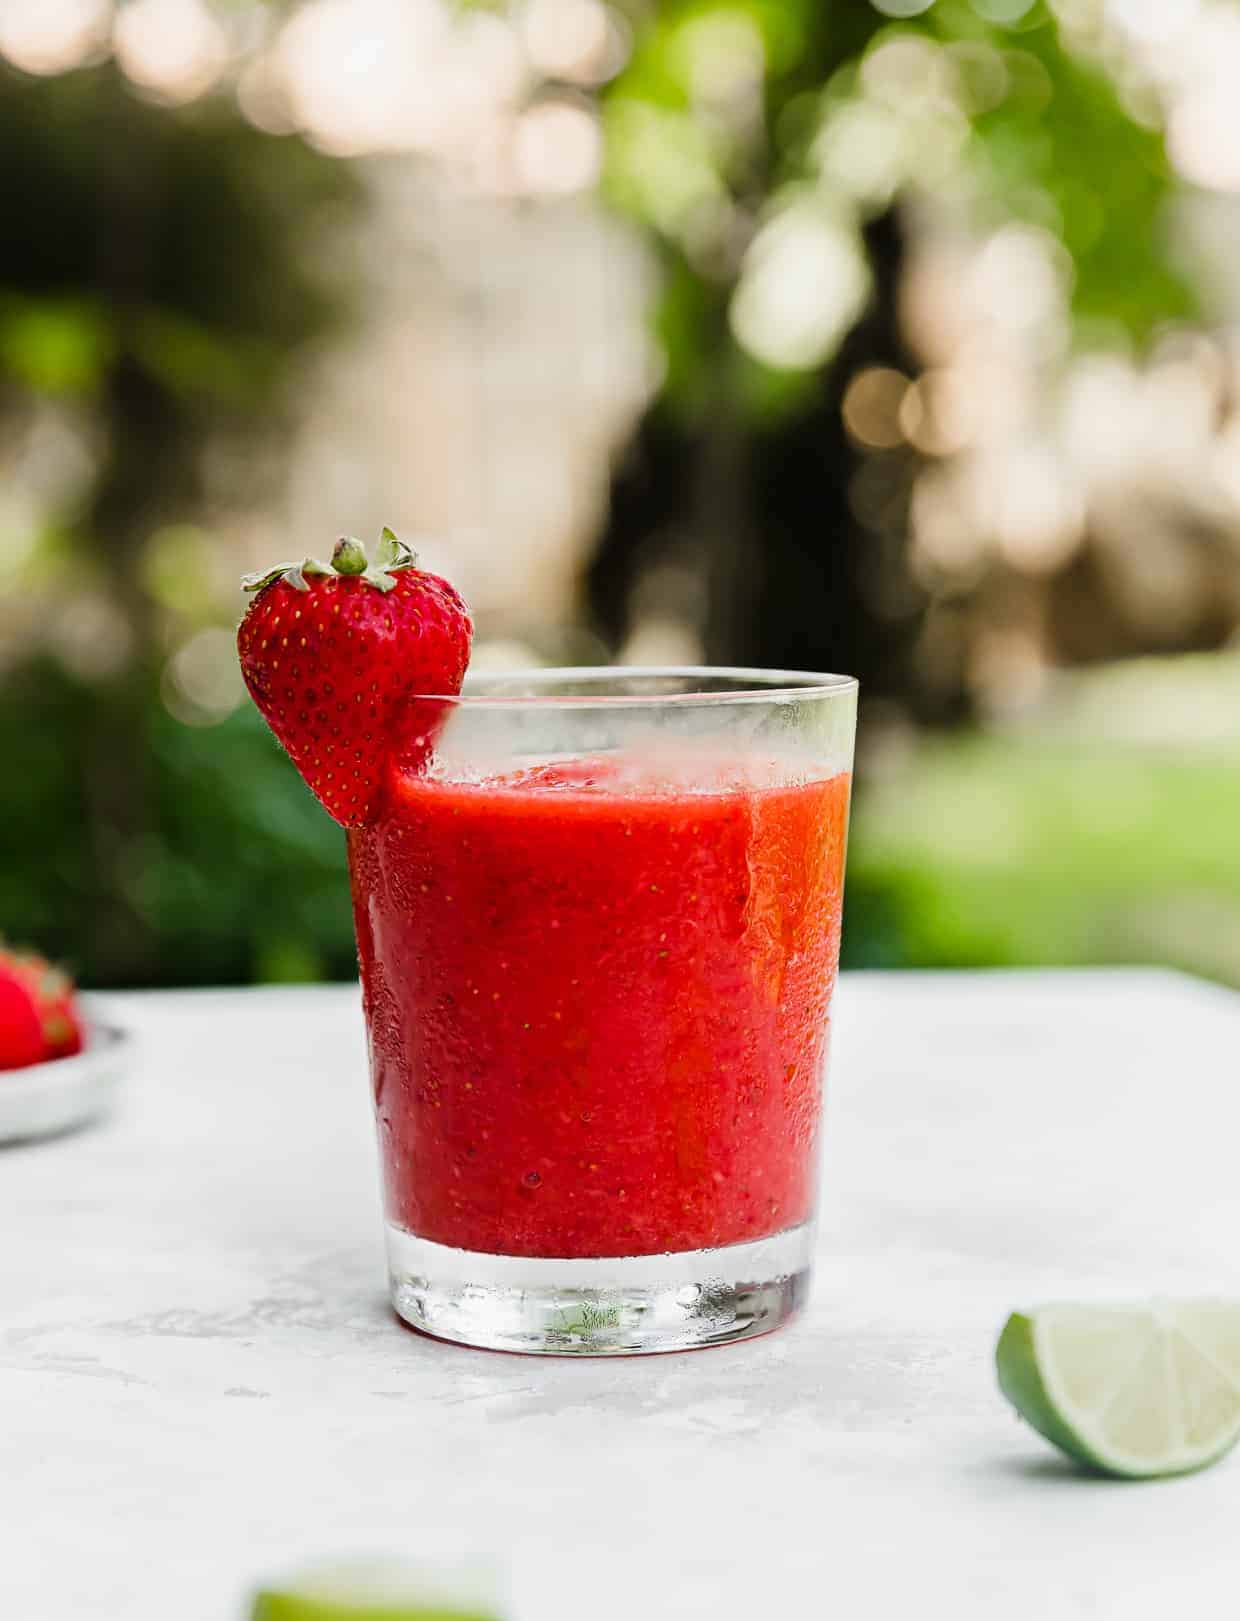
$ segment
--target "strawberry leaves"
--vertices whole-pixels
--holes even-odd
[[[417,555],[385,525],[376,549],[374,562],[369,562],[364,544],[352,537],[341,537],[334,547],[330,565],[309,556],[298,562],[285,562],[242,577],[241,584],[244,592],[258,594],[280,578],[299,591],[308,591],[310,578],[337,575],[364,579],[382,592],[390,592],[396,584],[394,574],[400,570],[417,567]]]

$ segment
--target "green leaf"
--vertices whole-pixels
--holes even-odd
[[[392,570],[416,566],[417,560],[416,555],[409,546],[397,537],[390,527],[384,526],[376,553],[374,568],[381,570]]]
[[[394,589],[397,582],[388,571],[373,565],[359,577],[385,594]]]
[[[242,589],[247,592],[260,592],[281,577],[291,586],[301,592],[309,589],[306,576],[329,576],[333,571],[330,566],[308,555],[300,562],[291,562],[278,564],[266,570],[244,575],[241,581]]]
[[[243,575],[241,581],[242,589],[247,592],[260,592],[279,578],[289,576],[298,571],[298,564],[291,562],[283,562],[267,569]],[[299,588],[306,589],[304,579]]]

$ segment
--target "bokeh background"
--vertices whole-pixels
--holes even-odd
[[[1240,6],[1224,0],[533,0],[481,6],[434,0],[0,0],[0,929],[65,959],[95,986],[344,977],[354,969],[341,843],[244,701],[232,651],[242,571],[390,524],[467,592],[479,627],[476,664],[717,661],[849,670],[865,683],[845,951],[854,966],[1164,961],[1240,984]]]

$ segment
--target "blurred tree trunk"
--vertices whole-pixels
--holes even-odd
[[[154,305],[152,241],[163,185],[156,148],[143,141],[139,110],[127,96],[100,97],[98,283],[111,316],[116,349],[101,380],[100,401],[110,443],[82,523],[84,546],[102,571],[105,594],[123,616],[130,646],[126,664],[98,693],[85,785],[94,855],[102,879],[90,925],[106,943],[118,982],[144,983],[154,977],[156,944],[145,912],[130,898],[135,859],[154,835],[155,797],[151,791],[149,722],[159,677],[160,653],[154,609],[143,578],[143,555],[151,530],[170,514],[188,509],[196,494],[194,430],[182,407],[142,360],[139,325],[144,310]]]
[[[130,649],[125,667],[98,690],[85,782],[95,857],[106,880],[96,893],[96,914],[89,922],[107,944],[118,982],[146,983],[156,974],[156,943],[143,910],[133,904],[129,890],[135,859],[155,832],[156,800],[150,780],[150,720],[158,686],[160,657],[153,606],[142,576],[145,544],[158,519],[182,497],[188,502],[193,486],[193,442],[174,399],[144,369],[132,353],[121,352],[104,378],[104,408],[113,444],[83,522],[110,601],[123,613]]]
[[[761,539],[754,526],[752,447],[738,402],[737,357],[726,330],[726,310],[721,310],[721,328],[709,372],[714,405],[701,439],[693,449],[690,490],[692,504],[690,526],[705,562],[706,589],[703,643],[708,663],[747,663],[756,653],[750,608],[760,584]]]
[[[869,365],[911,369],[899,332],[896,302],[905,254],[899,220],[891,212],[872,223],[867,242],[874,284],[872,305],[803,403],[771,429],[751,424],[744,416],[737,380],[740,360],[723,325],[715,351],[713,404],[699,427],[688,426],[664,401],[658,401],[640,424],[632,447],[613,483],[609,519],[587,578],[592,608],[603,635],[617,646],[630,628],[630,604],[637,582],[687,534],[706,569],[708,607],[703,627],[706,656],[712,662],[845,671],[858,675],[869,695],[908,692],[908,659],[921,615],[921,600],[908,577],[903,544],[911,463],[904,452],[889,453],[879,467],[849,439],[842,418],[842,401],[851,378]],[[855,511],[854,480],[863,466],[892,485],[877,529]]]

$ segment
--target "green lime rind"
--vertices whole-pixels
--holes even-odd
[[[1045,1339],[1038,1336],[1035,1314],[1015,1312],[1009,1316],[996,1346],[995,1359],[1000,1390],[1021,1417],[1056,1447],[1086,1470],[1124,1480],[1147,1480],[1194,1474],[1217,1462],[1232,1450],[1240,1436],[1240,1425],[1234,1417],[1218,1426],[1218,1445],[1181,1445],[1144,1456],[1129,1455],[1091,1439],[1065,1409],[1069,1404],[1055,1394],[1056,1381],[1044,1365]],[[1148,1400],[1152,1403],[1167,1392],[1148,1390]]]
[[[280,1591],[260,1591],[254,1598],[251,1611],[251,1621],[500,1621],[494,1612],[468,1608],[446,1607],[440,1604],[422,1605],[361,1599],[354,1601],[321,1598]]]
[[[1110,1473],[1108,1465],[1061,1416],[1047,1390],[1038,1361],[1032,1317],[1014,1311],[1008,1318],[997,1344],[995,1358],[1000,1390],[1022,1418],[1054,1445],[1075,1461],[1090,1469]]]

